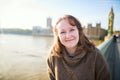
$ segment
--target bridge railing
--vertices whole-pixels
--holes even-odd
[[[106,59],[108,55],[107,51],[110,46],[111,45],[113,41],[113,37],[109,38],[109,39],[105,41],[101,44],[98,46],[97,47],[102,53],[102,54]]]

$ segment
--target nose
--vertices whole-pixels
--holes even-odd
[[[68,31],[65,36],[66,39],[69,39],[71,35]]]

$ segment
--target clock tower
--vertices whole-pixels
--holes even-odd
[[[112,36],[113,32],[113,28],[114,20],[114,14],[113,9],[112,7],[108,17],[109,20],[108,25],[108,36]]]

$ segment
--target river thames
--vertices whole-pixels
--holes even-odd
[[[47,68],[46,59],[48,55],[49,51],[50,48],[53,42],[53,37],[40,37],[32,36],[16,35],[4,34],[0,34],[0,80],[48,80],[47,73]]]

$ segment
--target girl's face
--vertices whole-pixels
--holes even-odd
[[[59,37],[61,43],[63,43],[61,44],[65,46],[65,48],[70,49],[76,49],[79,39],[79,33],[77,27],[78,26],[73,26],[69,24],[68,20],[62,20],[57,24],[56,28],[58,33],[58,37]]]

